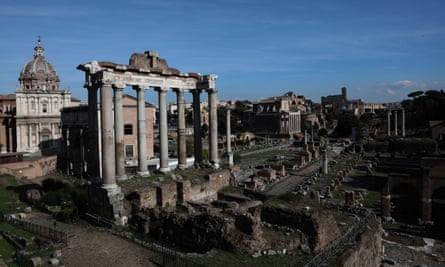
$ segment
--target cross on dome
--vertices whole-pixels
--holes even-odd
[[[33,49],[35,50],[34,54],[34,58],[39,57],[44,57],[44,49],[41,45],[41,39],[39,34],[38,39],[37,46]]]

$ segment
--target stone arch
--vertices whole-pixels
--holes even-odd
[[[391,216],[397,221],[409,223],[415,223],[419,217],[420,219],[422,212],[421,208],[422,208],[420,200],[422,195],[419,191],[416,186],[411,183],[407,182],[401,182],[392,186],[390,190],[391,200]]]

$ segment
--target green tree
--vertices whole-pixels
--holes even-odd
[[[360,122],[358,118],[356,117],[352,111],[346,111],[337,115],[337,126],[332,134],[337,137],[347,137],[351,135],[353,126],[354,127],[360,127]]]

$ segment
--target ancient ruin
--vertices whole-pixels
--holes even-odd
[[[149,175],[147,160],[146,146],[145,107],[145,91],[151,88],[158,92],[160,127],[160,172],[166,173],[170,171],[168,163],[167,109],[166,94],[169,89],[177,93],[178,107],[178,167],[183,169],[186,165],[184,104],[184,92],[191,92],[193,96],[193,102],[195,113],[194,123],[195,141],[195,165],[203,165],[200,120],[200,94],[204,91],[208,93],[208,98],[210,114],[209,127],[209,162],[215,169],[219,168],[219,161],[217,151],[217,118],[216,114],[217,102],[216,75],[203,75],[195,73],[184,73],[169,67],[166,60],[159,57],[158,53],[154,51],[147,51],[143,53],[134,53],[131,57],[128,65],[118,64],[110,62],[98,62],[94,61],[79,65],[78,69],[85,72],[85,82],[84,86],[88,91],[88,139],[89,146],[88,157],[88,174],[95,187],[91,187],[91,199],[98,200],[93,202],[95,207],[94,213],[113,220],[123,216],[122,195],[120,188],[116,185],[116,178],[125,176],[123,135],[122,92],[126,86],[130,86],[137,92],[138,110],[137,114],[138,120],[138,175]],[[97,116],[97,107],[100,102],[100,123]],[[98,101],[98,91],[100,91],[100,101]]]

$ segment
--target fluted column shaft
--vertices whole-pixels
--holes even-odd
[[[125,168],[124,138],[123,109],[122,98],[123,88],[114,87],[114,115],[115,137],[115,141],[116,163],[116,178],[119,180],[126,179]]]
[[[218,152],[217,135],[217,90],[212,88],[207,90],[208,93],[209,111],[209,160],[212,165],[216,168],[219,168]]]
[[[147,155],[146,121],[145,104],[145,88],[135,87],[135,89],[137,92],[137,105],[138,141],[138,175],[147,175],[149,174],[148,170]]]
[[[98,88],[96,87],[88,87],[88,156],[87,169],[89,178],[91,182],[96,184],[100,183],[100,175],[101,177],[100,169],[99,146],[98,123],[98,96],[97,98]]]
[[[101,93],[101,122],[102,144],[102,183],[104,188],[109,188],[116,187],[115,172],[115,147],[114,140],[113,117],[113,112],[112,108],[113,102],[112,93],[113,95],[111,83],[105,82],[102,86],[100,91]]]
[[[168,130],[167,111],[167,107],[166,98],[167,88],[156,88],[156,91],[158,91],[159,113],[159,126],[160,148],[160,167],[159,171],[166,172],[170,171],[168,164]]]
[[[183,169],[187,167],[186,156],[187,156],[186,151],[185,125],[185,109],[184,90],[182,89],[175,89],[175,91],[177,95],[177,104],[178,110],[177,119],[178,123],[177,127],[178,139],[178,167],[179,169]]]
[[[391,123],[390,119],[391,115],[391,111],[389,109],[387,115],[388,131],[388,136],[392,135],[390,134],[391,132]]]
[[[202,163],[202,141],[201,120],[200,100],[200,96],[201,90],[194,90],[193,92],[192,90],[193,98],[193,111],[194,133],[194,149],[195,165],[201,165]]]

